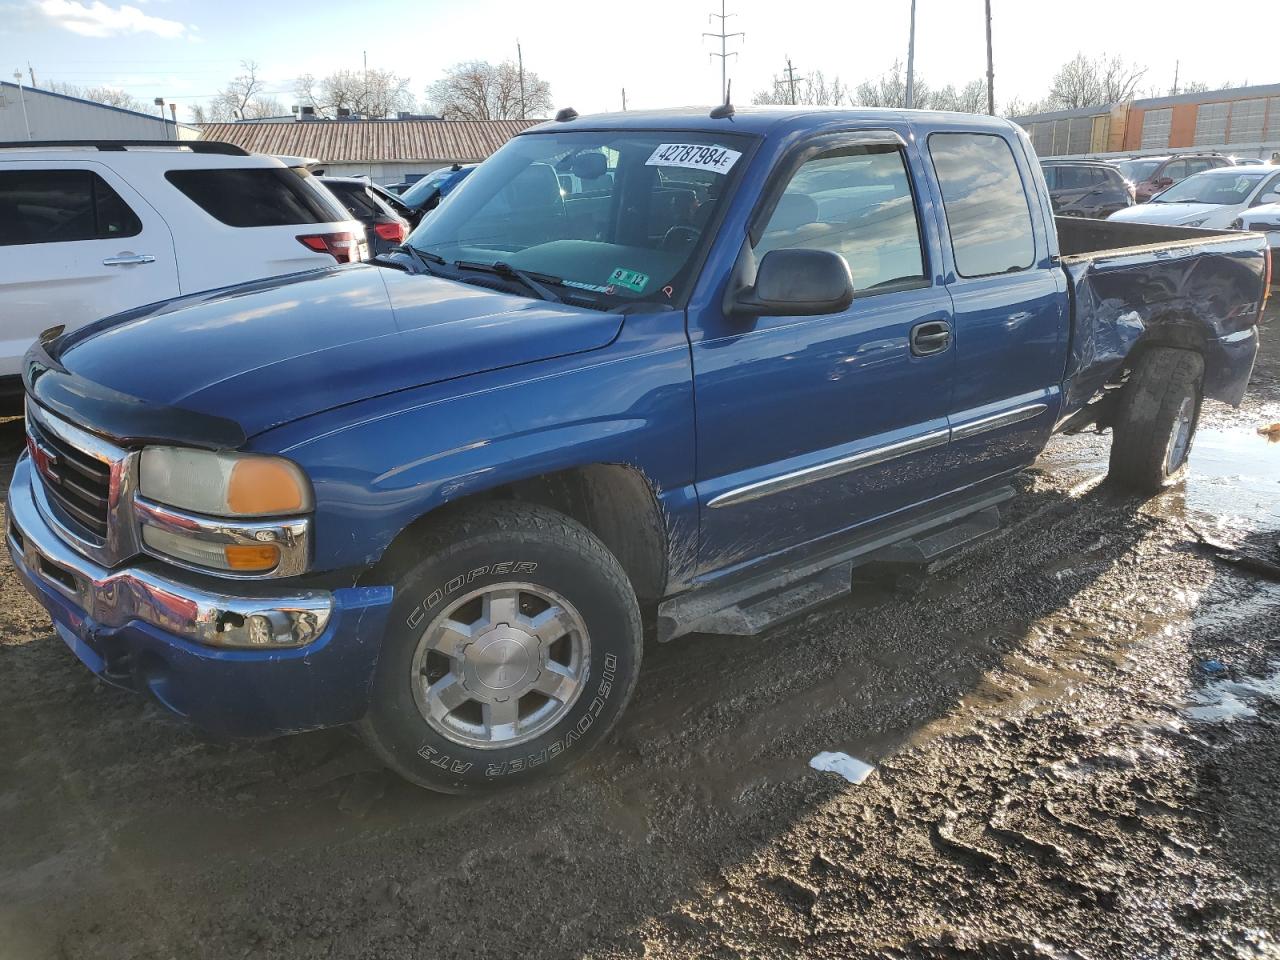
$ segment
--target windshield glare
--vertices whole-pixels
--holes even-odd
[[[517,136],[475,170],[461,189],[411,236],[410,245],[453,262],[504,263],[515,269],[560,279],[568,286],[602,299],[667,302],[682,296],[705,230],[728,195],[749,140],[733,134],[684,132],[582,131]]]
[[[1130,160],[1115,164],[1124,178],[1135,183],[1146,179],[1153,173],[1159,164],[1160,160]]]
[[[1230,205],[1244,202],[1252,191],[1267,174],[1263,172],[1249,173],[1233,170],[1228,173],[1209,172],[1191,176],[1158,195],[1153,201],[1165,203],[1191,202],[1218,205]]]

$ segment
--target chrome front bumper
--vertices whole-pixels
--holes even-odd
[[[153,564],[115,569],[100,566],[67,546],[54,532],[36,504],[31,485],[31,460],[26,454],[18,462],[9,488],[7,540],[12,557],[28,576],[71,601],[94,625],[117,629],[136,619],[183,638],[212,647],[264,650],[302,646],[322,636],[333,612],[333,594],[322,590],[264,591],[255,596],[232,595],[170,578],[149,568]]]

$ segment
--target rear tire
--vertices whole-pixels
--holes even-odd
[[[375,677],[369,713],[359,726],[363,739],[388,766],[412,782],[436,791],[458,793],[517,784],[565,770],[608,735],[634,691],[641,658],[641,622],[636,596],[618,561],[590,531],[570,518],[545,507],[521,503],[491,503],[442,521],[422,543],[418,561],[401,574]]]
[[[1154,346],[1142,353],[1122,390],[1114,424],[1109,476],[1123,488],[1147,495],[1155,494],[1181,480],[1184,476],[1201,409],[1204,362],[1200,354],[1187,350]]]

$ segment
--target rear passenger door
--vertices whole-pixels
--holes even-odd
[[[866,524],[937,495],[946,458],[948,408],[954,367],[950,298],[935,274],[936,235],[916,198],[930,196],[914,178],[919,165],[897,131],[880,130],[829,136],[799,146],[781,164],[757,214],[742,256],[759,261],[776,249],[822,249],[840,254],[849,264],[857,296],[846,310],[831,315],[738,317],[725,314],[720,303],[690,313],[697,433],[697,483],[702,512],[701,568],[707,572],[754,560]]]
[[[147,202],[109,168],[93,162],[33,161],[0,161],[0,316],[0,374],[18,373],[21,356],[40,331],[60,323],[70,330],[119,311],[175,296],[179,293],[172,237],[166,223]]]
[[[954,487],[966,486],[1023,467],[1033,460],[1050,435],[1060,403],[1060,382],[1064,372],[1068,329],[1064,275],[1052,262],[1046,234],[1054,225],[1043,223],[1040,205],[1029,200],[1038,196],[1039,186],[1020,143],[995,133],[933,133],[926,142],[943,202],[944,232],[948,236],[946,285],[955,309],[956,370],[949,417],[952,434],[948,482]]]

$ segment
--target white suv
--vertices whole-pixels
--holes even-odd
[[[21,358],[36,335],[58,324],[69,330],[119,311],[194,292],[367,258],[365,230],[306,170],[289,168],[274,157],[248,154],[233,145],[207,141],[175,142],[0,143],[0,398],[20,396]]]

